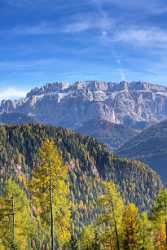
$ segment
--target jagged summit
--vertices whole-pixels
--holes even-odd
[[[139,81],[131,81],[133,82],[121,81],[120,83],[112,82],[99,81],[93,80],[89,80],[91,81],[78,81],[72,84],[71,84],[67,82],[62,82],[48,83],[39,88],[37,87],[31,90],[27,95],[28,98],[33,96],[36,95],[43,95],[52,94],[60,92],[66,92],[69,90],[80,90],[87,89],[91,91],[111,91],[109,92],[125,90],[129,91],[136,90],[140,91],[138,90],[158,91],[165,92],[167,91],[167,87],[159,85],[152,84],[147,82]]]
[[[117,124],[122,124],[129,127],[142,128],[159,121],[167,119],[167,88],[164,86],[155,85],[147,82],[137,81],[129,82],[123,81],[119,83],[101,81],[97,81],[78,81],[73,84],[63,82],[49,83],[41,87],[31,90],[23,100],[15,101],[8,100],[1,102],[0,109],[1,114],[14,112],[17,113],[31,114],[37,121],[70,128],[76,129],[82,126],[89,121],[98,119]]]
[[[27,92],[27,97],[32,97],[34,95],[39,95],[52,93],[63,90],[69,87],[70,85],[69,83],[65,82],[57,82],[53,83],[48,83],[45,85],[39,88],[37,87],[33,89],[28,93]]]
[[[67,82],[62,82],[48,83],[39,88],[37,87],[31,90],[27,95],[27,97],[30,97],[34,95],[51,94],[58,92],[64,92],[68,90],[78,89],[84,89],[86,88],[93,91],[99,90],[106,91],[107,89],[111,89],[116,83],[101,81],[91,80],[93,81],[76,81],[75,83],[71,84]]]

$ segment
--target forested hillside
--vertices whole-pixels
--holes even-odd
[[[13,112],[14,113],[6,113],[0,114],[0,124],[16,125],[31,124],[36,123],[35,119],[32,117],[26,114],[21,113],[17,113]]]
[[[138,135],[133,138],[130,140],[117,150],[117,154],[122,157],[127,157],[131,159],[137,159],[142,161],[150,165],[161,177],[164,183],[167,184],[167,120],[165,120],[146,129]]]
[[[122,146],[126,142],[136,136],[136,135],[141,131],[136,129],[130,128],[121,124],[116,124],[109,122],[105,120],[98,119],[96,120],[91,120],[85,123],[80,127],[76,129],[80,134],[85,135],[92,136],[96,138],[98,142],[106,144],[109,148],[113,149],[111,150],[117,149]]]
[[[0,126],[0,148],[1,152],[0,163],[1,170],[0,225],[0,249],[5,250],[53,250],[57,249],[66,250],[106,250],[145,249],[149,250],[160,249],[166,250],[166,238],[165,223],[167,214],[165,208],[167,201],[167,191],[162,189],[162,185],[159,176],[147,166],[137,161],[121,160],[109,152],[106,146],[97,143],[95,139],[81,136],[69,130],[65,129],[39,125],[26,125],[22,126]],[[145,213],[141,210],[147,210],[150,217]]]
[[[12,174],[17,171],[17,168],[21,168],[26,174],[30,174],[35,164],[35,155],[43,140],[48,137],[54,140],[63,157],[64,163],[68,165],[70,172],[71,187],[73,199],[78,199],[87,206],[87,202],[92,207],[97,191],[100,189],[99,178],[110,180],[117,184],[123,196],[127,202],[133,202],[142,209],[150,207],[152,201],[161,187],[161,182],[159,176],[147,166],[140,162],[136,161],[130,161],[126,159],[119,159],[112,154],[104,145],[98,144],[96,140],[90,137],[81,136],[69,130],[55,127],[38,125],[29,125],[25,126],[0,126],[0,143],[1,155],[0,162],[2,178],[1,179],[1,184],[3,188],[3,184],[2,179],[7,178]],[[87,213],[86,208],[84,213]]]

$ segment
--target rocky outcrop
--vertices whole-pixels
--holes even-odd
[[[48,84],[40,88],[36,88],[32,90],[27,94],[26,98],[20,101],[11,101],[9,100],[1,102],[0,111],[2,113],[19,112],[33,115],[38,120],[42,122],[63,126],[63,127],[78,128],[90,120],[99,119],[105,120],[112,123],[127,125],[131,127],[137,126],[144,127],[148,124],[163,120],[167,118],[167,88],[162,86],[152,84],[143,82],[121,82],[118,84],[110,82],[90,81],[80,81],[73,84],[65,83],[61,82]]]

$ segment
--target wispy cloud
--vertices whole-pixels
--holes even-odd
[[[142,46],[147,47],[149,46],[150,48],[154,47],[164,49],[162,48],[167,48],[167,31],[159,29],[154,27],[152,28],[132,27],[130,28],[124,28],[124,29],[114,33],[112,37],[112,40],[115,42],[129,43],[134,45],[135,46]]]
[[[10,87],[4,90],[1,90],[0,93],[0,100],[7,99],[15,99],[25,97],[27,92],[26,90],[17,89],[17,88]]]
[[[44,22],[42,22],[40,23],[35,25],[27,26],[18,26],[12,29],[13,30],[11,30],[6,31],[11,34],[18,35],[44,35],[55,34],[57,31],[56,24],[52,24]]]
[[[120,23],[117,24],[116,20],[113,19],[106,16],[100,16],[99,18],[93,17],[95,18],[84,18],[72,21],[68,23],[58,26],[53,23],[42,23],[35,25],[24,27],[16,27],[8,32],[15,35],[22,35],[26,36],[31,35],[35,36],[42,35],[70,34],[75,33],[80,33],[90,31],[98,31],[101,38],[105,39],[109,42],[115,42],[128,43],[132,44],[136,46],[147,46],[159,48],[164,49],[162,48],[167,48],[167,31],[156,27],[129,26],[131,25],[124,26],[124,24]]]
[[[18,26],[10,30],[6,31],[7,33],[15,35],[53,35],[65,33],[76,33],[83,32],[91,30],[110,30],[113,24],[113,20],[108,18],[93,16],[86,16],[84,15],[80,18],[78,18],[70,21],[63,24],[59,24],[51,22],[41,22],[41,23],[29,26]]]
[[[76,32],[80,32],[90,30],[103,30],[103,29],[107,30],[111,29],[111,28],[113,24],[113,20],[111,18],[99,17],[94,16],[92,17],[88,16],[90,17],[83,16],[82,19],[74,21],[69,24],[65,25],[62,30],[62,32],[69,32],[67,33]]]
[[[33,60],[25,61],[21,60],[7,61],[0,61],[0,71],[14,71],[26,71],[30,70],[30,71],[38,69],[44,67],[44,68],[48,65],[53,65],[57,63],[58,61],[57,59],[49,58],[46,58],[42,59]]]

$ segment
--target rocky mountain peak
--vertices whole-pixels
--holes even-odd
[[[58,82],[54,83],[48,83],[45,85],[39,88],[37,87],[33,89],[27,94],[27,98],[37,95],[37,96],[42,95],[50,94],[56,92],[61,91],[69,87],[70,85],[69,83],[65,82]]]
[[[107,90],[112,88],[115,84],[111,82],[99,81],[93,80],[91,81],[77,81],[74,85],[73,84],[74,88],[81,89],[85,89],[85,88],[91,91],[107,91]]]
[[[91,120],[100,119],[114,123],[121,124],[131,127],[137,126],[142,128],[153,123],[167,119],[167,87],[152,84],[147,82],[137,81],[130,82],[124,81],[119,83],[100,81],[93,80],[95,81],[78,81],[73,84],[63,82],[49,83],[39,88],[35,88],[28,93],[25,99],[18,101],[4,101],[1,103],[0,110],[1,113],[18,112],[29,114],[31,114],[40,122],[72,128],[76,128]]]
[[[9,113],[14,111],[16,107],[16,105],[15,101],[9,100],[2,100],[1,103],[0,108],[0,112],[3,113],[4,112],[5,113]]]
[[[167,91],[167,87],[159,85],[153,84],[148,82],[140,81],[131,81],[133,82],[129,82],[128,85],[129,90],[140,91],[146,91],[161,92],[165,92]]]

